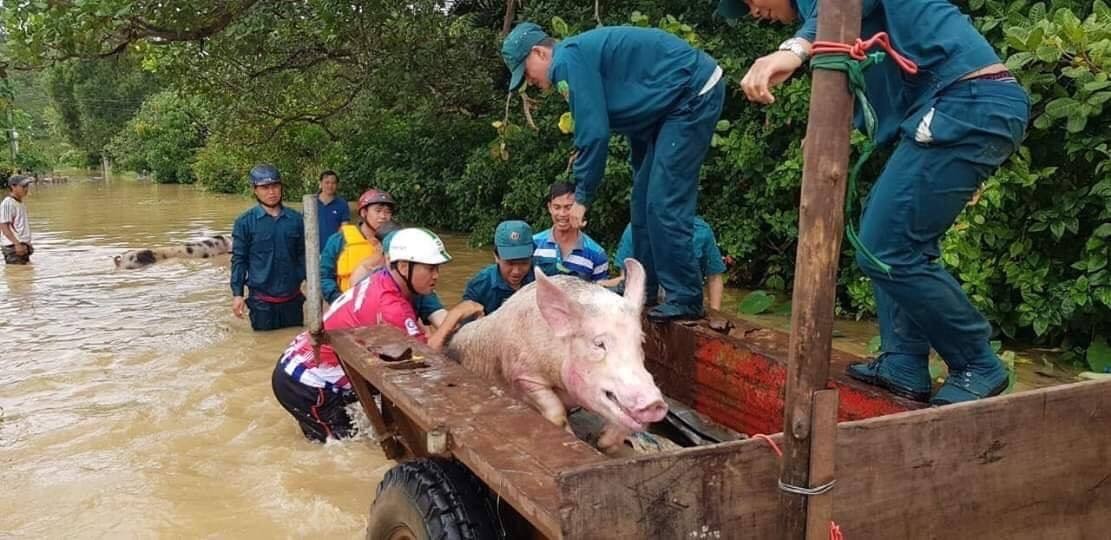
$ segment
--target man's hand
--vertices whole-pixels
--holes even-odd
[[[460,320],[465,320],[470,317],[481,318],[485,314],[483,305],[471,300],[464,300],[453,309],[458,315]]]
[[[769,104],[774,103],[775,99],[770,90],[779,85],[793,74],[802,64],[802,59],[797,55],[789,51],[778,51],[755,60],[741,82],[741,87],[748,99],[756,103]]]
[[[21,257],[27,255],[28,251],[28,246],[24,243],[20,242],[15,244],[14,247],[16,255],[21,256]]]
[[[573,229],[580,230],[585,227],[587,222],[585,220],[586,207],[580,203],[576,201],[571,209],[569,218],[570,220],[570,225]]]
[[[242,319],[244,316],[246,306],[244,297],[240,296],[234,296],[233,299],[233,308],[232,306],[233,313],[236,317]]]

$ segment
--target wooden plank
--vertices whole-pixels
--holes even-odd
[[[980,539],[1106,538],[1111,505],[1111,381],[1094,381],[1037,390],[979,401],[839,424],[838,429],[834,518],[847,538]],[[586,466],[562,473],[560,479],[561,528],[565,538],[782,538],[781,510],[777,504],[778,461],[761,440],[749,440]]]
[[[811,448],[809,478],[811,488],[822,486],[835,481],[835,464],[837,424],[836,416],[838,396],[836,390],[827,389],[814,392],[811,432]],[[807,540],[828,540],[835,494],[831,491],[820,495],[814,495],[807,498],[807,517],[806,532]]]
[[[785,396],[783,461],[781,471],[781,481],[794,486],[809,486],[813,399],[814,393],[828,386],[837,274],[844,223],[843,208],[850,150],[850,135],[854,98],[849,91],[846,73],[828,70],[815,70],[812,76],[812,91],[806,137],[799,214],[799,233],[792,300],[791,328]],[[820,0],[817,33],[818,41],[850,43],[859,37],[861,18],[861,0]],[[781,494],[785,538],[802,539],[807,537],[807,497],[785,492]]]
[[[721,312],[711,312],[711,320],[690,324],[670,324],[644,323],[646,365],[665,394],[692,407],[715,421],[732,429],[747,434],[778,432],[782,429],[788,343],[789,335],[783,332],[757,326]],[[843,371],[848,364],[866,360],[856,355],[834,351],[831,357],[831,385],[839,390],[838,420],[844,421],[857,420],[923,408],[924,404],[903,399],[846,377]],[[732,329],[726,334],[713,330],[710,325],[715,321],[725,321]]]
[[[780,538],[777,479],[779,466],[777,456],[763,440],[750,439],[620,460],[566,472],[560,478],[562,532],[566,539],[659,539]]]
[[[414,428],[424,432],[439,428],[447,431],[449,439],[448,451],[466,466],[541,532],[551,538],[559,538],[557,474],[561,471],[586,464],[604,462],[607,458],[569,433],[549,423],[527,405],[511,396],[506,388],[485,380],[453,361],[408,338],[398,329],[380,326],[329,333],[332,344],[349,369],[381,392],[391,411],[404,413],[403,431],[412,439]],[[385,362],[379,355],[398,356],[406,348],[412,348],[412,359],[398,362]],[[424,440],[408,440],[406,446],[417,451],[424,449]]]

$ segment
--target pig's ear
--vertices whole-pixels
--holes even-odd
[[[536,297],[537,306],[542,316],[557,337],[564,338],[573,335],[581,323],[581,313],[577,304],[571,300],[569,296],[541,271],[537,267],[536,272],[536,282],[537,286]]]
[[[645,283],[646,279],[644,267],[636,259],[630,258],[626,258],[623,262],[625,269],[625,279],[624,298],[638,310],[643,306],[645,298]]]

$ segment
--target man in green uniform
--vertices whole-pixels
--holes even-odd
[[[1009,376],[990,345],[991,326],[970,302],[960,285],[939,263],[939,241],[983,181],[1018,148],[1025,132],[1030,108],[1027,95],[965,14],[947,0],[862,0],[862,37],[888,32],[894,49],[917,64],[917,74],[904,74],[891,57],[865,71],[866,94],[877,114],[876,142],[896,145],[893,153],[873,188],[860,227],[860,241],[878,260],[890,266],[890,272],[879,267],[863,253],[857,253],[857,263],[874,283],[883,352],[874,362],[849,366],[848,375],[907,397],[939,405],[993,396],[1006,389]],[[773,103],[771,89],[785,80],[808,59],[817,28],[818,0],[721,0],[718,12],[728,17],[751,16],[788,23],[801,19],[800,29],[775,52],[756,60],[740,84],[751,102]],[[932,346],[949,366],[949,378],[933,398],[927,360]]]
[[[576,185],[572,222],[580,226],[604,174],[611,130],[629,138],[634,181],[631,205],[634,256],[646,267],[647,304],[656,304],[658,284],[666,291],[666,303],[649,310],[648,317],[657,320],[696,318],[703,316],[701,274],[690,248],[697,201],[699,171],[721,112],[724,95],[721,69],[713,58],[677,37],[661,30],[630,27],[607,27],[591,30],[557,43],[533,23],[521,23],[504,39],[501,56],[512,73],[510,91],[525,83],[544,89],[555,86],[568,102],[575,125],[574,143],[579,153],[573,168]]]

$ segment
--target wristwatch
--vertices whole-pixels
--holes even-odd
[[[783,51],[788,51],[799,57],[804,64],[808,60],[810,56],[802,38],[794,37],[784,41],[779,45],[778,50]]]

